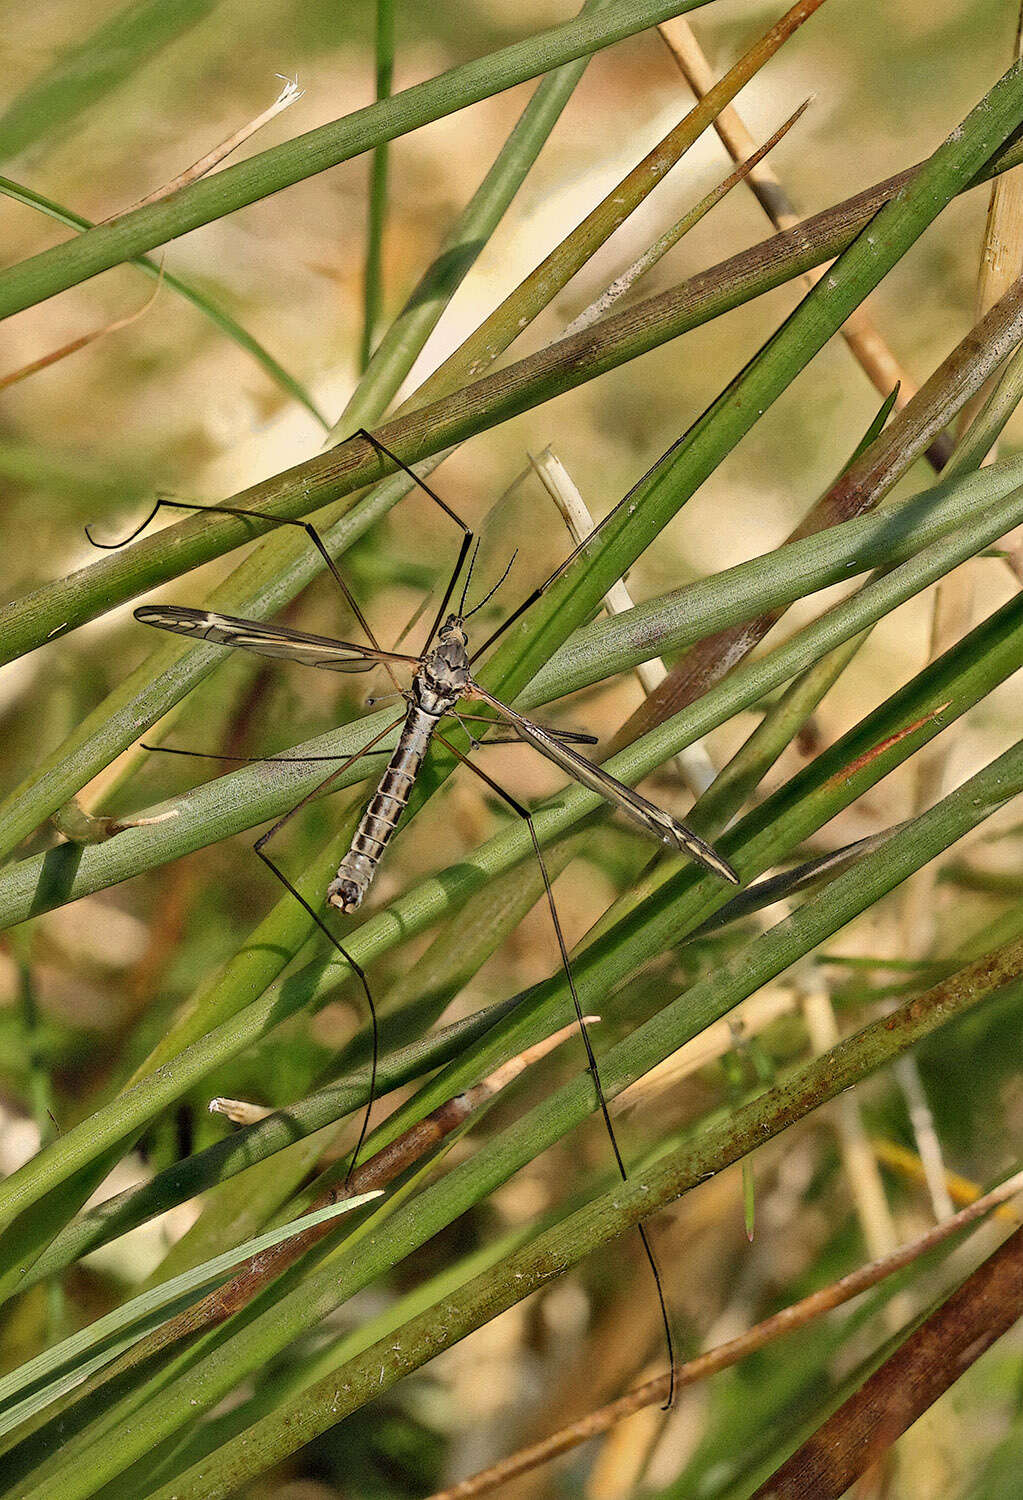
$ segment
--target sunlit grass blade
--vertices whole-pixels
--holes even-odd
[[[81,1381],[143,1338],[153,1327],[196,1299],[212,1285],[221,1281],[242,1262],[267,1251],[308,1230],[354,1210],[382,1196],[381,1190],[372,1190],[325,1207],[265,1233],[131,1299],[0,1379],[0,1435],[6,1434],[37,1413]]]
[[[983,512],[978,533],[988,541],[1012,527],[1019,505],[1012,495],[1023,477],[1023,459],[1008,459],[974,477],[942,485],[880,515],[857,519],[685,588],[668,597],[582,629],[548,659],[517,700],[526,711],[633,666],[664,649],[698,641],[727,620],[755,615],[767,600],[777,604],[846,578],[873,562],[902,563],[906,578],[928,578],[926,555],[946,537],[952,550],[973,546],[972,530],[955,540],[956,527]],[[283,813],[322,779],[322,769],[317,765],[283,764],[270,782],[262,766],[240,768],[173,802],[145,810],[142,817],[163,819],[123,830],[115,839],[85,847],[64,845],[0,871],[0,928],[80,896]],[[389,710],[382,710],[287,752],[292,756],[335,754],[345,758],[387,724]],[[337,787],[355,783],[370,773],[364,762],[338,779]],[[823,630],[828,634],[845,616],[834,611]],[[993,506],[1004,506],[997,519],[990,519]],[[218,648],[186,646],[184,650],[214,651]],[[856,617],[861,606],[848,604]],[[869,597],[881,601],[883,589]]]
[[[741,253],[670,290],[608,318],[574,339],[565,339],[420,410],[411,411],[380,428],[381,439],[413,461],[427,457],[652,350],[782,284],[845,249],[884,205],[906,188],[922,168],[916,166],[803,223],[797,236],[785,235]],[[220,516],[178,523],[0,610],[0,662],[11,660],[50,641],[112,607],[252,539],[251,531]],[[355,503],[344,498],[380,477],[379,459],[347,444],[234,496],[233,502],[281,516],[299,517],[339,502],[320,522],[328,528]],[[211,607],[262,616],[275,610],[309,580],[312,566],[299,567],[279,534],[261,548],[276,560],[280,576],[277,589],[239,586],[207,601]],[[983,171],[1004,172],[1023,160],[1023,142],[996,153]],[[332,545],[340,552],[361,530],[353,517],[342,522]],[[161,669],[177,658],[164,656]]]
[[[592,209],[437,369],[432,372],[411,401],[417,407],[456,387],[467,375],[478,376],[502,354],[660,183],[665,175],[678,163],[736,95],[820,6],[824,0],[798,0],[774,26],[770,28],[601,201]]]
[[[945,719],[962,712],[1019,667],[1023,634],[1023,603],[1007,605],[957,648],[888,701],[732,830],[727,851],[750,875],[775,864],[797,843],[918,748],[915,740],[900,740],[846,778],[840,774],[862,751],[936,702],[954,701]],[[157,1078],[145,1079],[65,1136],[8,1182],[5,1195],[22,1206],[57,1187],[102,1152],[123,1143],[177,1097],[200,1082],[210,1068],[256,1042],[296,1008],[328,990],[341,971],[319,959],[281,989],[272,989],[175,1058],[165,1061]],[[718,882],[689,870],[670,873],[645,904],[608,933],[578,971],[582,984],[591,983],[589,963],[594,960],[595,998],[666,944],[675,945],[728,899]],[[558,978],[537,989],[529,1006],[517,1005],[515,1025],[495,1028],[492,1036],[470,1046],[421,1094],[413,1109],[428,1110],[510,1054],[544,1035],[564,998]],[[463,864],[457,881],[443,875],[400,897],[346,940],[360,963],[369,963],[387,946],[418,931],[425,922],[457,907],[477,885]],[[531,847],[518,826],[499,834],[473,856],[472,863],[480,873],[508,867],[526,857]],[[544,843],[571,826],[594,799],[576,788],[560,799],[560,807],[536,815],[539,835]],[[941,731],[941,719],[933,719],[921,728],[922,742]],[[226,987],[221,1004],[242,1005],[244,995]],[[23,1254],[16,1269],[19,1285],[27,1257]],[[184,1191],[192,1182],[186,1171],[179,1190]],[[682,890],[684,913],[672,894]],[[763,669],[758,662],[744,669],[747,674]],[[243,1152],[236,1165],[244,1166],[249,1159]],[[405,1128],[399,1115],[392,1128]]]
[[[452,298],[500,222],[558,120],[591,58],[586,55],[544,76],[481,183],[449,231],[440,250],[419,279],[399,313],[382,336],[350,400],[327,438],[338,441],[362,426],[375,427],[389,405]],[[583,14],[604,9],[613,0],[585,0]]]
[[[194,1365],[187,1378],[176,1378],[146,1403],[146,1422],[108,1426],[104,1442],[92,1445],[88,1429],[69,1443],[55,1464],[44,1464],[22,1500],[43,1500],[46,1485],[65,1484],[68,1500],[80,1500],[196,1417],[196,1401],[208,1408],[243,1377],[375,1277],[398,1256],[405,1256],[587,1116],[593,1106],[591,1083],[585,1075],[567,1085],[489,1143],[487,1152],[455,1168],[392,1218],[386,1246],[363,1240],[345,1267],[332,1263],[318,1270]],[[830,887],[823,898],[814,899],[684,994],[600,1059],[605,1092],[610,1098],[665,1055],[838,930],[1023,789],[1023,743],[1018,743]],[[571,1239],[579,1256],[637,1221],[690,1184],[675,1160],[617,1188],[615,1217],[584,1211],[571,1224]],[[1001,972],[988,961],[983,972],[997,985],[1019,974],[1018,954],[1012,953]],[[893,1050],[903,1032],[887,1017],[875,1024],[872,1040],[888,1037]],[[862,1060],[846,1079],[830,1057],[829,1075],[839,1089],[863,1072]],[[784,1096],[779,1102],[779,1127],[789,1119]],[[830,1096],[813,1076],[813,1097]],[[515,1297],[528,1290],[514,1274]],[[912,1033],[913,1006],[905,1017]],[[763,1112],[753,1112],[763,1132]],[[731,1122],[727,1134],[734,1140],[736,1125]]]

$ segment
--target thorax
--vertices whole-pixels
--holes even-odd
[[[450,617],[443,626],[432,649],[424,658],[414,677],[410,695],[411,701],[431,715],[438,716],[449,711],[466,694],[470,681],[467,641],[461,622],[454,617]]]

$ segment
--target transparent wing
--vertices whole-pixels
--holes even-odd
[[[521,737],[583,785],[595,791],[660,840],[690,855],[707,868],[734,884],[739,884],[739,879],[732,867],[708,844],[666,812],[608,774],[571,748],[473,683],[474,693],[495,708],[510,722]]]
[[[139,607],[133,614],[142,623],[172,632],[247,650],[260,655],[303,663],[326,670],[341,672],[367,672],[382,660],[417,665],[417,658],[402,655],[273,625],[186,607],[165,605]]]

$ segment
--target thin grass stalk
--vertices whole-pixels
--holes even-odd
[[[382,302],[382,259],[384,231],[387,213],[388,179],[388,144],[384,142],[374,148],[371,158],[364,267],[363,318],[359,358],[359,369],[364,372],[371,358],[375,330],[380,318]],[[378,102],[391,96],[394,56],[394,0],[376,0],[375,47],[375,97]]]
[[[479,376],[496,359],[585,264],[705,132],[719,113],[818,8],[824,0],[799,0],[740,59],[677,124],[536,267],[429,377],[415,394],[418,406],[454,389],[467,377]]]
[[[838,1500],[889,1448],[987,1349],[1023,1316],[1023,1229],[1016,1231],[937,1308],[911,1329],[892,1354],[755,1492],[750,1500],[792,1500],[811,1495],[820,1500]]]
[[[979,321],[1023,274],[1023,187],[1017,174],[1013,174],[993,185],[981,249],[976,299],[976,316]],[[975,563],[962,566],[936,587],[931,602],[930,657],[938,656],[968,629],[973,615],[977,580]],[[929,954],[937,932],[936,870],[912,882],[901,895],[902,949],[910,959]],[[937,1214],[947,1214],[952,1204],[944,1185],[944,1168],[922,1086],[912,1069],[906,1081],[917,1097],[910,1118],[922,1122],[923,1136],[917,1128],[917,1147],[928,1165],[933,1205]],[[915,810],[929,804],[940,792],[949,765],[943,748],[935,748],[916,762],[911,807]],[[1018,59],[1023,53],[1023,9],[1018,10],[1013,56]],[[960,424],[965,430],[984,397],[980,391],[961,415]]]
[[[949,1219],[937,1225],[884,1258],[875,1260],[774,1314],[746,1332],[687,1361],[676,1371],[676,1388],[680,1389],[710,1377],[825,1313],[829,1312],[912,1264],[961,1231],[999,1208],[1003,1206],[1023,1188],[1023,1173],[980,1197]],[[430,1500],[473,1500],[581,1445],[644,1407],[662,1402],[667,1394],[667,1375],[655,1377],[623,1397],[592,1412],[536,1444],[430,1497]]]
[[[448,1003],[543,895],[543,882],[533,864],[524,864],[489,883],[460,906],[419,961],[378,1002],[380,1046],[414,1045],[416,1037],[423,1037]],[[158,1280],[237,1241],[240,1225],[262,1226],[315,1170],[323,1155],[345,1156],[350,1146],[348,1126],[341,1126],[333,1152],[308,1139],[308,1151],[290,1149],[284,1159],[279,1153],[257,1170],[249,1170],[235,1192],[221,1188],[208,1198],[200,1218],[169,1250],[154,1276]],[[359,1068],[367,1101],[370,1036],[360,1031],[324,1071],[327,1077],[344,1077]],[[305,1101],[299,1113],[315,1103],[319,1119],[329,1107],[329,1121],[342,1121],[350,1112],[336,1085]],[[579,839],[568,840],[552,849],[545,860],[553,881],[575,855]],[[463,1046],[496,1025],[514,1002],[481,1012]],[[212,1186],[231,1173],[214,1170],[206,1185]],[[208,1174],[217,1164],[209,1159],[204,1164]],[[294,1130],[294,1114],[289,1109],[288,1120]],[[417,1076],[428,1071],[425,1060]],[[138,1205],[124,1205],[137,1213]]]
[[[910,550],[897,583],[929,576],[929,551],[945,542],[958,555],[974,534],[959,529],[996,504],[1015,514],[1013,494],[1023,472],[1023,459],[1009,459],[979,476],[941,485],[883,516],[859,518],[847,532],[821,534],[792,545],[792,550],[749,562],[613,619],[583,628],[543,666],[517,701],[526,711],[637,664],[654,652],[700,639],[725,619],[748,618],[768,590],[783,601],[804,595],[814,580],[823,587],[847,576],[863,557],[893,563]],[[9,926],[282,814],[323,779],[320,765],[282,764],[270,779],[265,766],[243,767],[168,802],[144,810],[137,824],[105,842],[86,846],[66,844],[21,861],[0,874],[0,927]],[[288,756],[349,755],[386,725],[387,713],[377,712],[287,751]],[[749,706],[746,694],[736,697],[734,681],[723,697],[711,699],[736,709]],[[363,763],[337,779],[338,788],[358,782],[370,773]],[[610,765],[620,780],[629,763],[653,769],[648,760],[626,756]],[[829,636],[845,616],[833,610],[822,630]],[[886,598],[883,589],[867,596],[867,617],[874,620],[873,601]],[[778,667],[791,659],[784,650],[770,660]],[[990,537],[991,527],[983,522],[978,535]],[[763,681],[760,672],[738,683]],[[808,639],[801,631],[797,651]],[[848,605],[858,619],[860,605]]]
[[[657,239],[567,326],[563,336],[567,338],[584,330],[608,314],[617,303],[736,186],[747,178],[802,117],[812,100],[808,97],[766,140]]]
[[[1023,334],[1023,277],[928,378],[911,402],[893,418],[867,451],[829,489],[790,534],[789,540],[805,537],[877,506],[915,459],[921,455],[934,432],[941,431],[1021,341]],[[756,621],[721,632],[704,640],[678,663],[660,688],[640,705],[617,736],[618,744],[698,696],[725,671],[749,653],[777,622],[781,612],[768,612]]]
[[[839,333],[855,359],[882,397],[895,388],[898,408],[906,406],[919,389],[883,337],[865,304],[848,319]],[[712,86],[713,73],[689,22],[682,16],[661,24],[659,30],[672,56],[698,99]],[[771,163],[756,167],[747,184],[769,219],[780,232],[797,226],[800,216]],[[737,163],[750,155],[755,141],[734,107],[729,108],[715,121],[715,128],[730,157]],[[937,434],[928,446],[927,454],[936,472],[941,472],[951,450],[951,441],[946,434]],[[826,273],[822,267],[806,273],[807,286]]]
[[[76,1219],[52,1241],[41,1260],[25,1271],[25,1288],[176,1205],[222,1183],[351,1114],[364,1105],[369,1097],[369,1068],[329,1082],[309,1096],[268,1115],[159,1172],[151,1180],[123,1190]],[[511,1008],[511,1000],[492,1005],[380,1058],[377,1097],[381,1097],[460,1056],[466,1046],[491,1029]]]
[[[357,387],[328,437],[338,442],[362,426],[374,427],[381,419],[457,289],[498,226],[517,191],[531,169],[589,63],[588,54],[544,76],[480,186],[449,231],[438,254],[424,272],[399,313],[382,336]],[[581,13],[596,12],[607,7],[613,0],[585,0]]]
[[[161,262],[147,257],[139,257],[130,262],[153,280],[159,281],[191,304],[217,328],[257,361],[271,380],[290,397],[300,402],[323,427],[328,424],[310,394],[251,334],[205,293],[165,269]],[[37,192],[0,175],[0,193],[29,207],[35,208],[68,227],[83,232],[95,226],[92,222]]]

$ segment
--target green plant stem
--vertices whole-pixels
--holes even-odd
[[[502,354],[659,184],[745,86],[824,1],[798,0],[727,72],[644,158],[621,180],[426,380],[415,396],[417,406],[457,387],[467,376],[477,376]]]
[[[652,298],[639,303],[424,408],[395,419],[380,428],[379,437],[411,462],[426,458],[625,363],[761,295],[842,252],[879,210],[914,179],[925,163],[908,170]],[[0,665],[49,642],[102,613],[252,539],[254,528],[222,516],[184,520],[0,609]],[[239,493],[229,503],[264,511],[269,516],[301,517],[348,495],[378,478],[383,469],[377,456],[353,439],[342,446]],[[1023,162],[1022,141],[1000,152],[989,166],[989,173],[1004,172]],[[248,612],[265,613],[281,606],[275,595],[248,604]],[[962,190],[988,179],[982,174]]]
[[[301,1100],[231,1134],[163,1170],[147,1182],[110,1197],[62,1231],[35,1265],[25,1272],[24,1288],[155,1216],[231,1178],[361,1108],[369,1098],[369,1071],[359,1073],[346,1075]],[[509,1000],[486,1008],[380,1059],[376,1095],[377,1099],[460,1055],[466,1046],[493,1027],[508,1012],[513,1002]]]
[[[726,824],[734,809],[748,800],[767,772],[799,731],[867,639],[865,632],[851,638],[798,677],[771,708],[741,748],[721,770],[710,787],[699,800],[701,830],[718,830]]]
[[[322,427],[328,427],[326,419],[316,406],[310,394],[256,339],[222,308],[205,294],[170,272],[158,262],[146,257],[139,257],[130,262],[151,279],[162,283],[190,303],[217,328],[257,361],[268,376],[288,395],[305,407]],[[83,232],[94,227],[92,222],[37,192],[0,175],[0,192],[16,201],[40,211],[68,227]]]
[[[533,863],[511,869],[474,894],[449,918],[428,949],[377,1003],[380,1049],[412,1045],[425,1036],[450,1001],[543,896],[544,886],[539,871]],[[314,1171],[323,1154],[322,1144],[307,1139],[307,1148],[265,1158],[262,1167],[246,1172],[245,1182],[209,1195],[198,1221],[169,1250],[154,1276],[157,1280],[230,1247],[249,1224],[255,1234]],[[362,1069],[365,1082],[372,1038],[365,1029],[357,1034],[325,1071],[325,1076],[344,1079],[356,1069]],[[459,1043],[463,1047],[495,1025],[516,1002],[512,999],[459,1023],[474,1032]],[[571,860],[582,837],[577,835],[548,850],[545,861],[552,882]],[[320,1115],[329,1104],[332,1122],[349,1112],[337,1083],[314,1097]],[[231,1174],[212,1163],[195,1163],[208,1171],[203,1185],[209,1187]]]
[[[442,1317],[435,1303],[321,1379],[307,1385],[153,1495],[157,1500],[215,1500],[284,1458],[377,1395],[381,1385],[389,1387],[613,1238],[655,1207],[665,1206],[811,1113],[989,998],[1023,973],[1023,945],[1018,942],[985,957],[794,1071],[779,1085],[736,1109],[729,1118],[637,1174],[622,1193],[618,1186],[543,1233],[521,1249],[444,1295]]]
[[[527,649],[518,631],[506,639],[486,669],[484,685],[513,696],[596,606],[599,600],[807,364],[950,200],[985,164],[1023,117],[1023,80],[1019,64],[1009,71],[904,187],[878,211],[868,231],[855,239],[789,318],[706,413],[638,484],[606,525],[530,613],[531,631]],[[144,668],[114,696],[121,711],[104,708],[101,729],[88,722],[10,798],[0,813],[0,852],[7,851],[80,788],[86,780],[182,696],[186,682],[213,668],[212,648],[190,647],[187,671],[179,654],[169,657],[173,687],[153,682]],[[377,477],[386,467],[375,454],[368,474],[366,440],[354,439],[326,457],[332,465],[345,453],[362,453],[362,478]],[[173,529],[186,554],[216,521],[202,516]],[[413,458],[445,446],[465,433],[440,435],[432,424]],[[137,552],[134,565],[123,555],[135,591],[141,583]],[[286,583],[279,582],[277,596],[287,595]]]
[[[697,8],[707,0],[622,0],[606,13],[583,16],[478,59],[263,152],[183,188],[168,199],[134,210],[74,241],[46,250],[0,273],[0,321],[101,272],[420,127],[584,55],[601,49],[671,17]]]
[[[1017,281],[939,365],[900,412],[884,428],[873,443],[850,464],[790,533],[789,541],[812,534],[875,508],[971,398],[1016,348],[1023,337],[1023,280]],[[762,640],[784,612],[779,610],[708,636],[683,656],[617,733],[617,741],[625,741],[697,697],[727,669],[743,658]]]
[[[811,1494],[819,1500],[840,1500],[923,1413],[960,1378],[989,1347],[1023,1317],[1023,1230],[1018,1229],[930,1313],[896,1336],[896,1344],[879,1367],[875,1368],[777,1468],[754,1492],[750,1500],[785,1500]]]
[[[364,280],[363,323],[360,350],[360,369],[364,371],[369,363],[373,347],[374,331],[380,319],[382,300],[382,249],[387,210],[388,178],[388,144],[384,142],[374,148],[371,159]],[[375,98],[378,102],[390,97],[393,77],[394,47],[394,0],[376,0],[375,68],[376,80]]]
[[[103,1440],[92,1443],[89,1428],[69,1443],[54,1465],[43,1464],[22,1500],[48,1500],[58,1480],[63,1500],[82,1500],[224,1396],[235,1384],[377,1276],[409,1254],[586,1118],[593,1108],[592,1080],[584,1073],[489,1142],[487,1152],[457,1166],[389,1218],[387,1236],[362,1238],[346,1264],[335,1260],[311,1274],[160,1391],[125,1425],[104,1424]],[[670,1004],[600,1059],[605,1094],[611,1098],[751,993],[837,931],[1023,789],[1023,742],[1019,742],[819,895]],[[625,1230],[679,1190],[668,1167],[654,1169],[642,1183],[625,1183],[616,1191],[618,1231]],[[598,1238],[591,1243],[579,1235],[580,1255],[600,1241],[609,1226],[598,1218]],[[891,1020],[889,1016],[877,1028],[883,1034]],[[1018,964],[1000,982],[1016,976]]]

